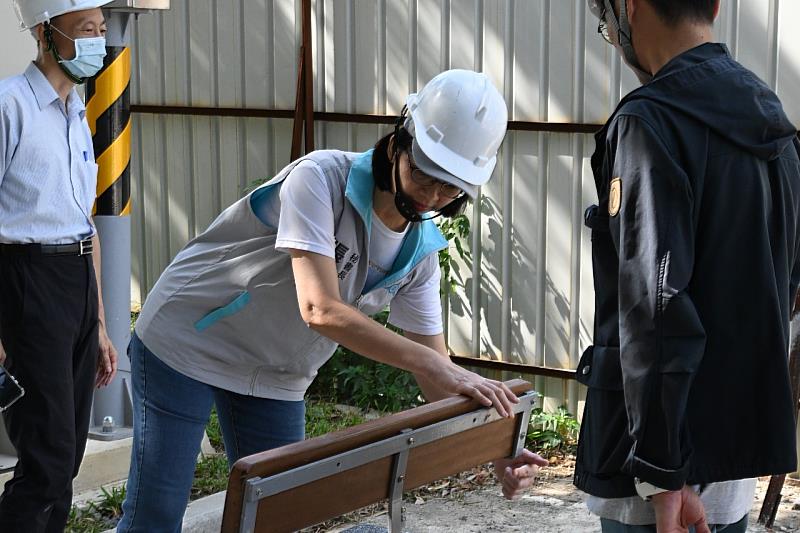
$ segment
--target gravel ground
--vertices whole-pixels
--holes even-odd
[[[405,503],[406,531],[431,533],[518,532],[574,533],[599,531],[599,521],[585,509],[582,494],[571,485],[572,462],[568,459],[559,464],[544,469],[536,486],[519,500],[511,502],[504,499],[487,467],[480,468],[407,494]],[[773,532],[800,532],[800,481],[787,479]],[[385,505],[378,505],[347,517],[347,522],[330,523],[307,531],[320,532],[342,532],[356,524],[386,526],[388,518]],[[756,523],[768,482],[768,477],[759,481],[748,530],[757,533],[770,531]],[[372,533],[366,528],[362,528],[363,533]]]

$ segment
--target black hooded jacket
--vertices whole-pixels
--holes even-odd
[[[577,370],[578,380],[588,387],[574,482],[578,488],[597,496],[615,498],[635,495],[634,476],[665,489],[679,490],[685,483],[699,484],[795,471],[795,428],[787,360],[790,313],[800,278],[800,142],[777,97],[759,78],[732,59],[724,45],[708,43],[683,53],[664,66],[651,82],[627,95],[598,135],[592,165],[600,204],[586,210],[586,224],[591,228],[596,299],[594,343],[583,355]]]

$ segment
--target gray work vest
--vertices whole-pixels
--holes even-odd
[[[385,279],[365,292],[374,182],[371,169],[372,152],[352,153],[331,150],[314,152],[284,168],[277,176],[222,212],[207,230],[188,243],[163,273],[149,294],[136,324],[136,332],[147,348],[173,369],[196,380],[237,393],[282,400],[301,400],[319,368],[335,351],[337,344],[307,326],[300,314],[289,255],[275,249],[277,230],[261,223],[250,203],[261,195],[277,193],[280,184],[299,161],[310,160],[319,165],[331,191],[335,221],[336,261],[341,299],[367,314],[380,312],[403,287],[425,282],[420,273],[425,262],[437,262],[437,251],[448,245],[432,221],[413,224],[406,236],[395,264]]]

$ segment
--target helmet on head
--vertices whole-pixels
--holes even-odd
[[[478,188],[489,180],[496,164],[496,155],[505,135],[507,124],[507,108],[504,99],[485,74],[467,70],[454,69],[440,73],[432,79],[417,93],[409,95],[406,100],[409,114],[405,121],[404,127],[414,138],[412,149],[415,162],[427,174],[457,186],[474,198]]]
[[[13,6],[19,20],[21,29],[30,29],[41,23],[46,22],[53,18],[67,13],[97,8],[109,3],[112,0],[12,0]]]

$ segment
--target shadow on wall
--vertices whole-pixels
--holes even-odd
[[[547,361],[544,354],[535,354],[522,347],[532,347],[531,339],[536,333],[535,329],[524,326],[519,304],[512,309],[509,331],[512,354],[506,354],[508,361],[523,364],[547,364],[556,367],[567,368],[572,364],[569,360],[569,332],[564,328],[552,326],[545,321],[548,338],[546,342],[546,353],[563,353],[565,355],[557,361]],[[500,284],[489,281],[501,279],[501,262],[485,260],[482,264],[482,275],[478,280],[483,300],[478,302],[481,322],[487,325],[485,333],[481,335],[480,353],[498,361],[503,354],[498,353],[493,339],[500,339],[500,321],[496,317],[500,317],[503,295]],[[534,258],[536,253],[515,237],[512,229],[511,269],[514,274],[514,291],[519,291],[518,297],[527,300],[536,300],[538,274]],[[463,318],[470,318],[474,310],[467,297],[471,293],[476,279],[472,277],[472,257],[463,262],[457,260],[453,265],[452,274],[459,285],[463,286],[464,290],[451,295],[449,299],[450,311],[453,315]],[[489,247],[496,243],[502,243],[501,209],[496,202],[485,196],[481,196],[481,218],[485,221],[488,237],[483,238]],[[570,303],[566,294],[553,280],[549,273],[545,271],[545,291],[549,300],[545,307],[552,306],[552,312],[562,317],[570,317]],[[581,338],[591,338],[591,332],[585,322],[580,320]],[[494,250],[484,248],[483,254],[493,254]],[[548,313],[548,309],[540,309],[535,312]],[[524,350],[520,354],[514,348]],[[534,321],[528,320],[529,325]]]

